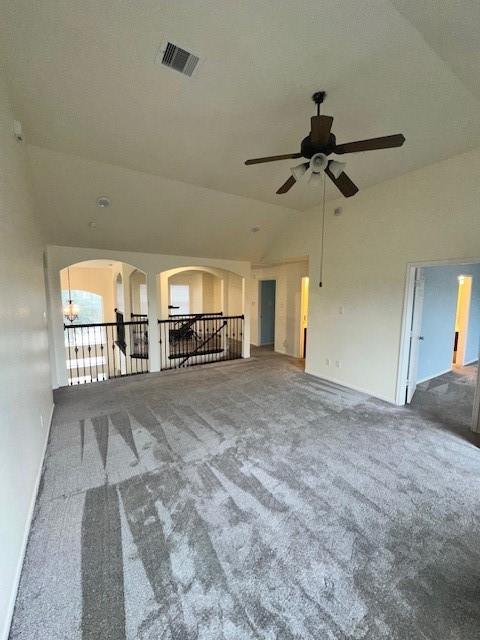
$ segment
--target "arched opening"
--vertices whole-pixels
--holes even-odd
[[[148,372],[148,339],[146,275],[134,266],[121,262],[105,260],[91,260],[70,265],[60,271],[62,306],[64,313],[64,344],[66,352],[65,358],[68,384],[72,385],[100,381],[119,376]]]
[[[224,310],[223,290],[224,278],[208,271],[186,269],[173,274],[168,277],[168,298],[170,315],[207,314],[205,313],[221,315]]]
[[[159,294],[161,361],[161,369],[184,367],[222,360],[241,358],[243,351],[243,319],[245,300],[245,282],[242,276],[222,269],[193,265],[171,269],[160,273],[158,277]]]

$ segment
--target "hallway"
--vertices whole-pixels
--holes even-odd
[[[259,349],[252,359],[57,390],[53,425],[10,640],[109,640],[318,639],[471,639],[478,638],[480,555],[476,545],[480,451],[422,407],[398,408],[302,373],[295,360]]]

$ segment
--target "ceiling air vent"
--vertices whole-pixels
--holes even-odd
[[[169,42],[168,42],[160,62],[164,65],[174,69],[188,76],[191,76],[199,61],[200,58],[179,47]],[[158,57],[162,56],[162,50]]]

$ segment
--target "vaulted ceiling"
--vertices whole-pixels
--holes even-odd
[[[246,167],[242,162],[249,157],[294,152],[308,131],[309,117],[314,113],[310,96],[316,89],[328,90],[324,112],[335,116],[334,131],[339,142],[401,132],[408,138],[403,148],[347,156],[348,172],[360,189],[480,145],[480,68],[477,38],[480,4],[475,0],[441,3],[436,0],[341,0],[219,0],[160,2],[153,0],[3,0],[2,30],[5,65],[14,105],[30,143],[35,186],[44,219],[53,241],[98,245],[123,242],[124,248],[185,253],[195,251],[201,234],[206,242],[198,252],[220,251],[235,257],[259,258],[268,238],[248,235],[250,226],[259,225],[272,232],[286,219],[321,202],[321,191],[304,183],[295,186],[286,196],[275,195],[276,188],[288,177],[292,161]],[[200,64],[191,79],[154,62],[157,51],[168,39],[200,56]],[[95,215],[94,198],[107,192],[117,207],[117,226],[111,220],[92,237],[86,223]],[[204,228],[209,225],[216,231],[209,235]],[[331,186],[327,197],[338,195]]]

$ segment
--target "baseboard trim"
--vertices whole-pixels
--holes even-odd
[[[33,491],[28,513],[19,557],[12,591],[5,621],[4,630],[0,640],[8,640],[10,632],[23,566],[36,503],[42,475],[44,462],[52,424],[53,415],[55,404],[52,403],[48,422],[48,426],[44,443],[42,453]]]
[[[465,362],[463,366],[467,366],[478,362],[478,358],[477,358],[470,360],[466,362]]]

